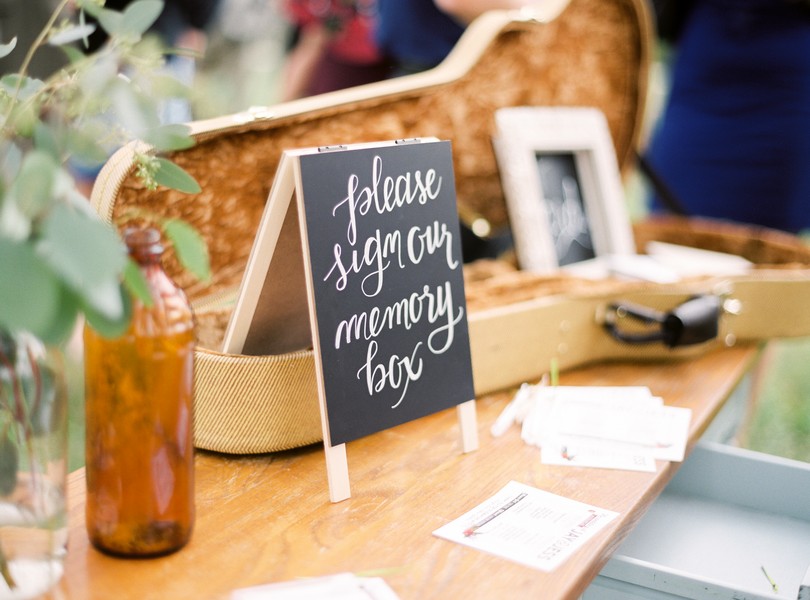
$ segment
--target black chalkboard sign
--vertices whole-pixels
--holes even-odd
[[[328,149],[299,156],[297,189],[302,193],[308,272],[315,317],[313,337],[320,363],[331,444],[336,445],[469,401],[474,396],[451,147],[448,141],[415,141],[355,149]]]
[[[596,255],[592,238],[590,224],[583,197],[582,189],[574,153],[570,152],[564,153],[535,152],[536,160],[542,188],[543,198],[558,265],[563,266],[594,258]]]

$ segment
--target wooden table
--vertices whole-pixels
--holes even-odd
[[[488,429],[512,394],[499,392],[478,400],[479,451],[461,455],[457,415],[452,409],[352,442],[347,447],[353,497],[338,504],[329,503],[323,452],[320,446],[269,455],[234,457],[199,452],[196,459],[196,527],[191,543],[178,553],[158,559],[126,560],[105,556],[90,547],[84,528],[84,470],[71,473],[69,484],[69,545],[65,576],[50,597],[74,599],[226,599],[232,589],[270,582],[342,572],[366,573],[379,571],[402,600],[436,598],[446,599],[509,598],[576,599],[671,478],[679,464],[658,461],[656,473],[545,466],[540,464],[538,448],[523,444],[516,426],[499,438],[492,438]],[[619,517],[554,572],[541,572],[431,536],[431,532],[491,496],[511,479],[620,513]],[[754,345],[715,351],[684,362],[598,365],[562,373],[560,385],[646,385],[669,404],[693,409],[690,443],[699,437],[759,353]]]

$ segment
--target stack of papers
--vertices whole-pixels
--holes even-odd
[[[516,422],[522,425],[522,437],[526,443],[541,447],[541,461],[546,464],[608,468],[655,472],[655,460],[683,461],[691,417],[691,409],[665,405],[661,398],[653,396],[647,387],[580,387],[533,385],[524,384],[493,426],[492,435],[501,435],[509,425]]]

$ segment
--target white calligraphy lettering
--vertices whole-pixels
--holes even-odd
[[[378,352],[378,345],[376,341],[371,341],[368,346],[365,364],[357,372],[357,379],[362,378],[364,371],[367,388],[369,395],[381,392],[388,385],[393,389],[402,389],[399,399],[391,408],[397,408],[402,402],[407,392],[410,382],[418,380],[422,375],[423,362],[421,358],[417,358],[417,353],[423,342],[418,342],[414,347],[410,356],[399,356],[395,354],[390,356],[387,366],[383,363],[373,364],[373,360]]]

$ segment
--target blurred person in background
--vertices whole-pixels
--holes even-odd
[[[467,25],[486,11],[497,9],[516,9],[533,4],[538,0],[378,0],[379,17],[375,35],[376,42],[390,63],[389,76],[407,75],[435,67],[446,57],[458,41]]]
[[[514,9],[533,4],[539,0],[287,0],[288,12],[298,31],[298,37],[287,60],[283,99],[290,99],[418,72],[437,66],[453,48],[469,23],[484,12],[494,9]]]
[[[285,6],[290,20],[295,25],[296,39],[289,52],[284,70],[282,100],[289,100],[336,90],[381,80],[387,76],[388,66],[372,37],[377,17],[377,0],[287,0]]]
[[[645,159],[671,194],[656,194],[650,205],[654,212],[669,207],[689,215],[725,219],[795,232],[810,228],[810,3],[806,0],[653,0],[663,40],[672,44],[674,55],[670,89],[665,109],[655,129]]]

